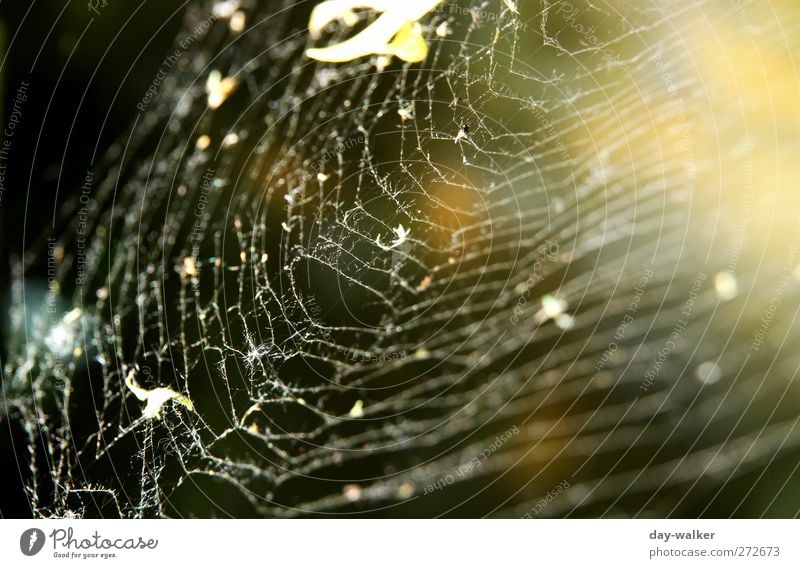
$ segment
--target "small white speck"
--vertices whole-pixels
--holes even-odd
[[[725,301],[733,299],[738,294],[738,285],[735,276],[729,272],[720,272],[715,275],[714,282],[715,290],[719,299]]]
[[[695,373],[696,378],[703,384],[713,384],[718,382],[722,377],[722,370],[716,363],[708,361],[703,363],[696,368]]]
[[[545,295],[542,299],[542,310],[546,319],[555,318],[563,314],[567,307],[567,302],[561,299],[558,299],[550,295]]]
[[[235,133],[229,133],[223,138],[222,145],[224,147],[229,147],[234,145],[239,142],[239,136]]]
[[[390,248],[395,248],[400,246],[406,241],[408,236],[410,233],[409,229],[404,228],[402,224],[399,224],[394,230],[396,237],[392,243]]]
[[[571,329],[574,325],[574,317],[568,314],[561,314],[555,318],[556,325],[563,330]]]
[[[382,56],[376,57],[375,63],[376,71],[380,73],[384,71],[391,62],[391,56]]]
[[[412,120],[414,117],[413,109],[410,107],[403,107],[398,109],[397,113],[400,117],[403,122],[407,120]]]
[[[364,405],[363,401],[359,399],[355,402],[353,406],[349,412],[349,416],[352,418],[362,418],[364,415],[363,407]]]
[[[60,355],[65,355],[73,350],[73,341],[74,337],[72,332],[65,323],[60,323],[52,328],[48,334],[46,340],[46,342],[51,351]]]
[[[181,272],[183,276],[196,276],[198,273],[197,267],[194,258],[189,256],[183,258],[183,263]]]
[[[396,492],[396,497],[400,499],[407,499],[413,496],[415,487],[411,482],[405,482],[399,486]]]
[[[358,501],[361,497],[362,493],[360,486],[354,484],[350,484],[343,487],[343,495],[347,501],[354,502]]]
[[[229,26],[231,30],[235,33],[240,33],[244,30],[246,23],[246,16],[244,12],[240,10],[233,13],[229,22]]]
[[[212,9],[212,14],[219,19],[227,19],[232,17],[239,8],[241,3],[240,0],[225,0],[214,5]]]
[[[237,79],[230,77],[223,78],[220,72],[216,70],[212,70],[209,74],[206,84],[207,100],[208,107],[212,109],[216,109],[220,107],[234,91],[238,85]]]
[[[63,318],[64,324],[71,324],[75,322],[81,317],[82,311],[80,308],[75,308],[67,313]]]
[[[202,150],[200,151],[207,149],[211,143],[211,138],[207,135],[202,135],[196,140],[196,145],[197,149]]]

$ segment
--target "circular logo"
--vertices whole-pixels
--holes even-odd
[[[45,543],[45,533],[41,530],[34,527],[23,532],[20,538],[20,548],[23,554],[27,556],[33,556],[40,552]]]

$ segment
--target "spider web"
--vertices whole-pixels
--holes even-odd
[[[29,264],[16,265],[11,340],[3,378],[5,421],[27,441],[20,466],[35,516],[477,516],[796,515],[798,503],[788,492],[799,452],[794,378],[797,366],[794,280],[779,288],[783,308],[774,312],[764,347],[752,343],[798,245],[793,226],[769,254],[757,237],[753,179],[741,174],[756,147],[795,153],[797,137],[742,118],[743,99],[763,110],[752,90],[731,97],[731,85],[712,76],[702,51],[739,38],[743,24],[761,48],[780,54],[797,53],[798,17],[790,3],[742,2],[737,10],[711,2],[519,2],[519,15],[495,0],[478,3],[446,2],[422,22],[431,51],[422,65],[391,63],[380,71],[377,57],[330,65],[305,58],[309,3],[194,3],[177,46],[216,14],[212,24],[179,58],[157,95],[123,138],[89,169],[89,192],[74,191],[52,232],[33,247],[28,263],[52,263],[58,285],[45,294],[24,276]],[[144,389],[163,387],[189,397],[191,406],[169,399],[153,419],[125,381],[129,376]],[[219,108],[210,108],[206,84],[212,71],[236,84]],[[246,31],[232,30],[230,9],[246,14]],[[335,24],[321,42],[335,42],[351,32]]]

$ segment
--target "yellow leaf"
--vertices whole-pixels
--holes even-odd
[[[428,52],[428,47],[422,35],[420,25],[414,22],[408,22],[398,32],[388,46],[392,54],[405,61],[415,63],[424,60]]]
[[[373,23],[356,35],[342,42],[323,48],[310,48],[305,53],[313,59],[326,62],[345,62],[369,55],[396,56],[405,61],[412,62],[422,61],[428,53],[428,47],[422,35],[418,20],[439,5],[444,0],[403,0],[399,1],[377,0],[327,0],[317,5],[312,12],[308,29],[313,37],[317,37],[328,24],[337,19],[344,20],[345,24],[351,26],[357,21],[354,10],[358,8],[369,8],[382,14]]]

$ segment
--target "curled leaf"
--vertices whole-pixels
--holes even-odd
[[[125,380],[125,384],[138,400],[146,402],[143,412],[143,416],[147,418],[159,418],[162,407],[166,402],[173,399],[190,410],[194,409],[193,404],[189,398],[184,395],[166,387],[159,387],[149,390],[145,389],[138,384],[134,377],[135,371],[131,370]]]
[[[423,36],[418,20],[439,5],[444,0],[408,0],[397,2],[386,0],[327,0],[317,5],[312,12],[309,23],[309,30],[313,38],[317,37],[330,22],[339,19],[344,21],[346,25],[352,26],[357,20],[354,10],[366,8],[383,13],[373,23],[356,35],[344,41],[325,48],[312,48],[305,51],[308,56],[319,61],[332,62],[344,62],[371,55],[396,56],[407,62],[418,62],[424,60],[428,52],[428,47]]]

